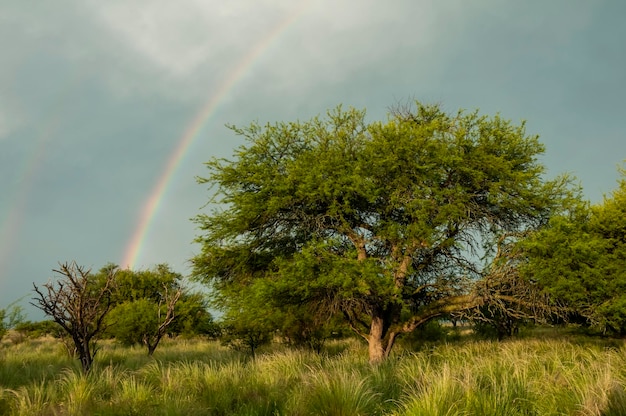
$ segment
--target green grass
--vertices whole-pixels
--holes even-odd
[[[322,355],[300,350],[290,350],[281,346],[265,351],[254,361],[239,353],[221,347],[218,343],[199,340],[165,340],[151,359],[142,348],[123,348],[111,342],[101,343],[93,371],[87,375],[82,374],[76,360],[70,359],[58,341],[52,339],[30,340],[17,345],[4,345],[0,350],[0,415],[369,415],[626,415],[626,350],[620,341],[541,333],[541,338],[528,337],[503,342],[477,341],[431,344],[416,352],[398,349],[392,357],[380,365],[372,366],[367,362],[364,346],[355,341],[337,341]]]

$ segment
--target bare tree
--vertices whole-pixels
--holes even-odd
[[[93,347],[92,342],[97,335],[104,329],[104,318],[112,306],[111,289],[114,283],[116,269],[109,270],[102,281],[96,281],[90,270],[73,262],[60,264],[58,269],[52,270],[61,276],[56,282],[49,282],[40,287],[33,283],[36,296],[31,304],[40,309],[62,327],[65,332],[71,337],[85,373],[90,371],[96,351]]]

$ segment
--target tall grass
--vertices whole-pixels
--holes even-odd
[[[554,337],[546,340],[525,339],[502,342],[480,341],[433,345],[419,352],[400,351],[380,365],[370,366],[362,346],[354,341],[344,341],[333,345],[323,354],[281,348],[261,354],[254,360],[222,347],[217,343],[198,340],[166,340],[152,359],[147,357],[143,348],[123,348],[113,343],[102,343],[92,372],[85,376],[75,361],[67,357],[62,347],[53,340],[30,341],[0,349],[0,414],[9,415],[385,415],[626,415],[626,349],[620,344],[595,339]]]
[[[624,351],[577,345],[570,342],[524,340],[501,343],[483,342],[471,343],[459,348],[450,345],[438,348],[432,355],[418,354],[411,359],[404,360],[399,368],[407,387],[401,408],[396,414],[445,415],[483,414],[488,415],[598,415],[624,414],[625,404]]]

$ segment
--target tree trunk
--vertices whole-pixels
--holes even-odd
[[[144,335],[143,341],[144,345],[146,345],[148,349],[148,356],[152,356],[156,349],[163,335],[162,334],[158,334],[153,338],[149,335]]]
[[[379,306],[374,308],[371,317],[371,321],[369,333],[367,337],[369,349],[369,359],[370,363],[377,363],[381,362],[388,357],[395,341],[398,331],[392,331],[391,328],[395,322],[399,321],[399,315],[401,310],[397,304],[388,304],[383,307]]]
[[[78,341],[77,346],[78,344],[78,352],[81,363],[82,368],[85,373],[89,373],[92,366],[93,361],[93,357],[91,353],[89,342]]]
[[[374,364],[382,362],[385,358],[384,333],[384,320],[382,316],[373,315],[371,324],[369,338],[368,336],[369,358],[370,363]]]
[[[148,351],[148,356],[152,357],[158,345],[159,341],[158,338],[154,343],[150,343],[150,342],[147,343]]]

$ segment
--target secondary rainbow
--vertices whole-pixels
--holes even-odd
[[[134,268],[141,253],[155,216],[171,182],[177,168],[181,163],[198,134],[214,112],[222,100],[264,51],[292,24],[302,15],[310,1],[302,1],[299,6],[257,43],[238,63],[227,78],[222,82],[218,90],[212,95],[198,112],[177,142],[177,145],[149,196],[143,205],[139,215],[138,225],[132,234],[131,238],[127,245],[121,265],[123,267]]]
[[[31,138],[32,142],[32,152],[25,157],[23,163],[14,174],[14,186],[3,190],[3,195],[9,197],[6,199],[12,201],[12,205],[4,218],[0,218],[0,277],[5,274],[20,239],[20,229],[23,222],[29,198],[46,155],[46,147],[52,138],[56,135],[61,124],[65,117],[68,108],[65,104],[75,92],[84,78],[85,73],[83,68],[79,68],[68,75],[66,82],[60,83],[58,91],[44,118],[36,123],[39,127]]]

